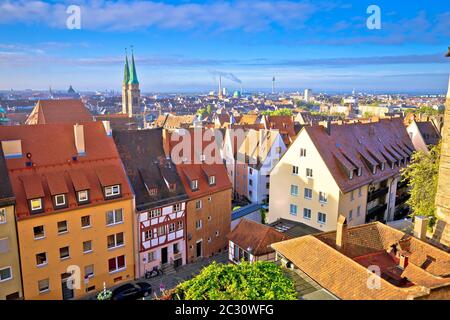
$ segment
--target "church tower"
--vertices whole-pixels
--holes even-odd
[[[128,83],[130,78],[129,74],[129,70],[128,57],[126,52],[126,56],[124,70],[124,75],[122,87],[122,113],[124,114],[128,114],[127,110],[128,104]]]
[[[433,240],[450,248],[450,76],[449,81],[445,105],[444,125],[442,131],[442,140],[440,162],[438,184],[436,199],[437,213],[437,219],[436,226],[434,231]],[[450,54],[450,47],[449,52]]]
[[[131,64],[129,67],[127,55],[126,57],[124,73],[124,77],[122,89],[122,113],[127,114],[131,117],[134,115],[140,115],[140,94],[139,81],[138,81],[136,69],[134,57],[134,53],[132,51]]]

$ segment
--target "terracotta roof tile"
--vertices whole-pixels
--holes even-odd
[[[68,193],[68,188],[66,184],[65,176],[65,172],[50,172],[45,175],[46,176],[48,185],[50,192],[51,195],[65,194]]]
[[[68,123],[73,124],[93,121],[93,116],[85,106],[81,100],[63,99],[65,100],[39,100],[31,113],[27,119],[25,124],[45,124]]]

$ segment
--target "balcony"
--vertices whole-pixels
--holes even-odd
[[[371,192],[368,193],[368,197],[367,202],[370,202],[387,194],[389,190],[388,186],[383,188],[381,188],[375,191]]]
[[[387,208],[387,204],[382,204],[378,205],[368,211],[366,217],[366,223],[371,221],[374,220],[379,221],[383,221],[384,219],[384,212],[385,212]]]

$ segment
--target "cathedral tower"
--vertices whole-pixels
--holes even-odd
[[[128,63],[128,57],[126,56],[125,66],[124,71],[124,76],[122,88],[122,113],[127,114],[131,117],[134,115],[140,114],[140,94],[139,81],[138,81],[136,69],[134,57],[134,53],[132,51],[131,63],[131,67]]]

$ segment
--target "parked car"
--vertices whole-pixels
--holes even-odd
[[[148,296],[152,293],[152,288],[150,284],[143,282],[139,282],[137,283],[128,283],[120,286],[116,288],[112,291],[112,296],[111,300],[136,300]]]

